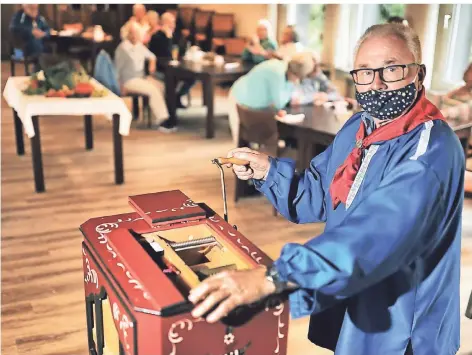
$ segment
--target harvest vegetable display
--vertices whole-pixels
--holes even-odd
[[[23,93],[27,95],[43,95],[47,97],[69,97],[74,98],[101,97],[107,95],[107,89],[96,89],[90,82],[90,77],[81,65],[70,61],[65,61],[58,64],[51,66],[46,69],[33,74],[30,78],[28,85]]]

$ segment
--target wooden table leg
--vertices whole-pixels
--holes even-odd
[[[90,150],[93,149],[93,129],[92,116],[90,115],[85,115],[84,118],[84,128],[85,142],[86,150]]]
[[[113,136],[114,154],[115,176],[115,184],[121,184],[124,182],[123,163],[122,137],[119,132],[120,116],[117,114],[113,114]]]
[[[166,98],[169,115],[169,119],[171,123],[177,125],[176,106],[176,99],[177,101],[176,92],[176,83],[177,81],[174,72],[173,68],[168,68],[166,71],[165,83],[166,89]]]
[[[35,183],[36,192],[45,192],[45,187],[43,171],[42,156],[41,150],[40,135],[38,116],[33,116],[32,118],[34,130],[35,132],[35,136],[31,138],[32,158],[33,168]]]
[[[203,86],[205,101],[207,108],[206,132],[206,138],[209,139],[214,138],[214,88],[213,81],[211,76],[207,76],[203,81]]]
[[[15,132],[16,141],[17,153],[19,155],[24,155],[25,151],[24,149],[23,130],[23,126],[21,121],[16,111],[14,109],[13,111],[14,120]]]

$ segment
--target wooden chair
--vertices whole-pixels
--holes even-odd
[[[143,94],[135,93],[125,93],[122,97],[132,97],[132,105],[133,121],[139,120],[140,114],[140,100],[142,100],[143,114],[143,121],[148,128],[150,128],[152,124],[152,118],[149,103],[149,96]]]
[[[234,37],[235,27],[235,23],[234,14],[223,14],[215,13],[212,17],[211,21],[212,43],[212,49],[215,51],[224,46],[224,39],[230,38]]]
[[[277,122],[274,117],[276,113],[274,110],[251,110],[238,105],[237,109],[240,121],[238,147],[252,147],[272,156],[277,157],[281,155],[281,149],[278,144],[279,136]],[[247,182],[236,179],[235,192],[235,203],[240,197],[249,195],[255,191],[254,186],[249,186]],[[277,211],[273,207],[273,213],[276,217]]]
[[[25,44],[21,37],[14,34],[10,32],[10,48],[9,52],[11,76],[15,76],[16,72],[16,64],[23,64],[26,76],[32,75],[31,74],[30,66],[39,63],[39,56],[24,56],[25,50]],[[22,57],[15,55],[15,49],[24,52]]]
[[[239,37],[235,38],[226,38],[222,39],[224,47],[225,55],[239,57],[241,56],[247,44],[247,39],[243,37]]]

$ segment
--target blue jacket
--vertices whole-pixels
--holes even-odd
[[[326,222],[324,233],[302,245],[293,243],[285,245],[275,265],[283,279],[297,283],[301,288],[290,296],[291,313],[295,317],[311,315],[308,338],[314,343],[332,350],[338,355],[403,355],[409,345],[415,355],[453,355],[458,350],[460,339],[460,315],[459,302],[461,223],[463,198],[464,154],[458,139],[447,123],[437,120],[426,122],[405,135],[372,146],[363,161],[363,165],[369,163],[356,195],[348,209],[343,203],[333,210],[329,190],[335,171],[343,162],[355,144],[355,135],[361,123],[361,114],[355,114],[345,125],[325,152],[314,158],[307,170],[299,174],[295,172],[295,164],[292,160],[271,159],[271,167],[266,182],[256,181],[256,185],[284,217],[295,223]]]
[[[33,19],[29,16],[24,13],[23,10],[19,10],[13,17],[10,24],[10,31],[14,34],[18,36],[24,41],[23,55],[28,56],[38,55],[42,53],[44,49],[43,39],[38,39],[34,37],[32,33],[33,27],[33,21],[36,21],[37,27],[41,30],[46,33],[46,37],[48,37],[50,33],[50,29],[44,17],[39,15],[36,19]]]
[[[94,78],[108,89],[120,97],[120,86],[118,81],[117,74],[114,64],[109,54],[105,50],[101,50],[97,56],[95,63],[94,72]]]

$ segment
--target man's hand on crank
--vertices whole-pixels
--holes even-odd
[[[206,314],[217,305],[219,306],[205,318],[210,323],[216,322],[228,315],[232,310],[241,305],[253,303],[275,292],[276,288],[274,284],[265,277],[266,270],[263,266],[258,268],[249,270],[222,272],[208,278],[190,291],[189,300],[196,305],[191,314],[197,318]]]

